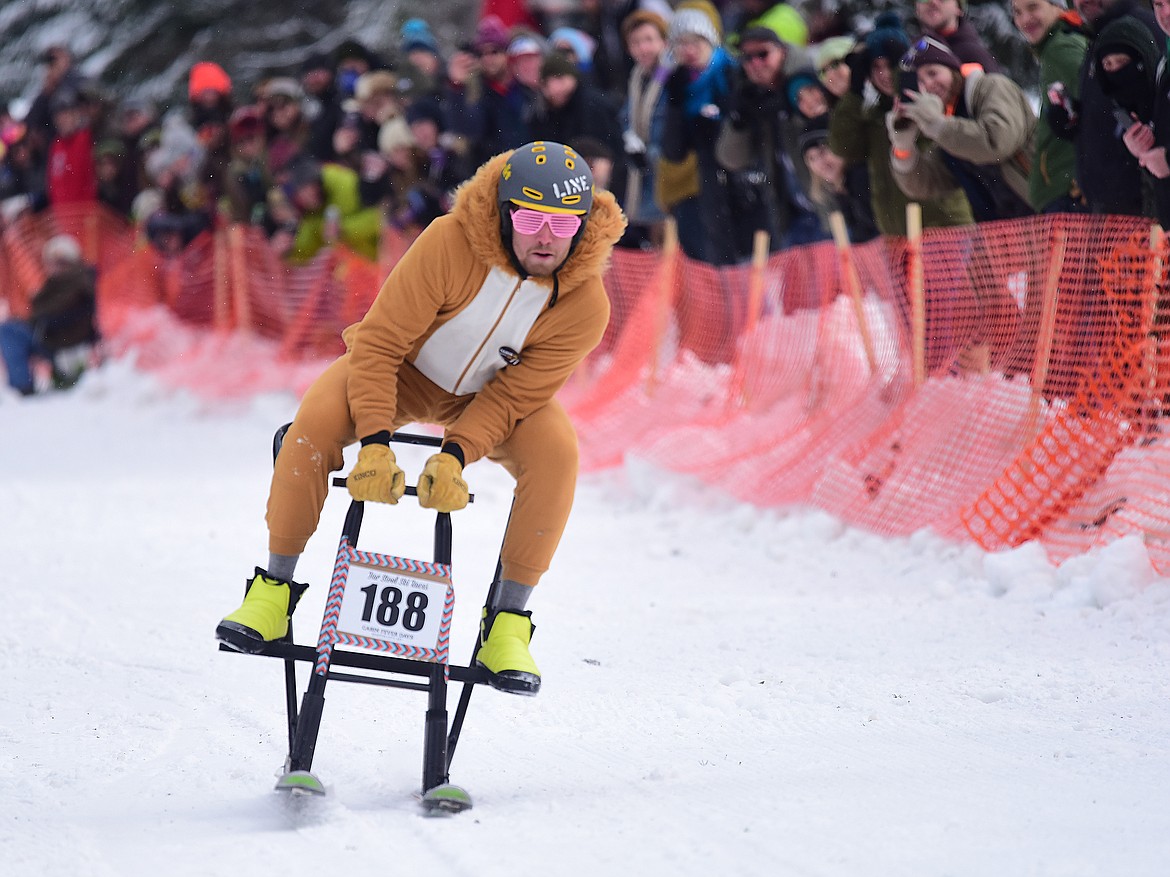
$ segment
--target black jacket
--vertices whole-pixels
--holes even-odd
[[[1081,67],[1080,86],[1080,116],[1076,134],[1077,158],[1077,179],[1090,210],[1095,213],[1152,216],[1155,211],[1150,180],[1121,140],[1125,130],[1116,117],[1117,101],[1106,91],[1096,59],[1100,36],[1111,23],[1128,16],[1143,24],[1157,45],[1162,45],[1163,37],[1151,12],[1134,0],[1119,0],[1093,24],[1094,35]]]

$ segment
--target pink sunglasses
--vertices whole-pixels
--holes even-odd
[[[522,208],[512,212],[511,217],[513,228],[521,234],[530,235],[536,234],[547,223],[554,236],[561,238],[572,238],[581,227],[582,221],[580,215],[572,214],[548,213],[535,210]]]

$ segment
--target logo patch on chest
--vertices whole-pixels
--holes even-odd
[[[499,348],[498,353],[508,366],[515,366],[521,364],[521,358],[519,353],[513,349],[507,346],[503,346]]]

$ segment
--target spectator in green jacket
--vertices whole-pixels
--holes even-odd
[[[358,173],[341,165],[329,163],[323,165],[303,158],[290,168],[281,192],[288,220],[277,229],[271,240],[273,248],[290,263],[302,264],[312,259],[322,248],[340,242],[368,260],[376,260],[382,224],[379,208],[363,205],[360,195],[360,183]]]
[[[1073,142],[1056,135],[1049,121],[1049,110],[1055,99],[1067,109],[1079,102],[1079,71],[1088,47],[1087,39],[1076,27],[1075,20],[1067,11],[1064,0],[1013,0],[1011,7],[1014,24],[1030,45],[1039,62],[1040,112],[1029,179],[1029,201],[1037,213],[1072,212],[1085,210],[1076,181],[1076,150]]]

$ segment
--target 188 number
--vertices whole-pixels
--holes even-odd
[[[429,602],[427,594],[420,591],[412,591],[405,595],[405,607],[403,607],[403,590],[394,586],[383,586],[380,591],[377,585],[371,584],[361,589],[365,597],[361,620],[368,622],[376,617],[377,623],[385,627],[395,627],[401,619],[401,626],[409,631],[418,632],[424,627],[426,618],[425,611]]]

